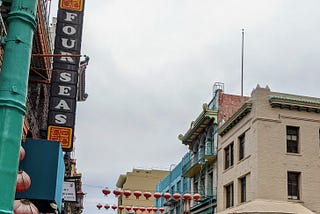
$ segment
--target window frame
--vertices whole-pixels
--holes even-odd
[[[225,170],[233,166],[234,164],[234,142],[231,142],[229,145],[224,148],[224,168]]]
[[[301,172],[292,171],[288,171],[287,174],[287,196],[289,200],[300,200],[300,188]]]
[[[239,161],[245,158],[245,141],[246,143],[245,137],[245,133],[244,133],[238,137],[238,144],[239,148],[238,151]]]
[[[209,171],[211,172],[208,172],[207,189],[207,194],[209,195],[213,195],[213,191],[214,183],[213,185],[214,180],[214,176],[213,171]]]
[[[196,193],[200,192],[199,191],[199,177],[195,178],[197,177],[194,178],[193,187],[193,191]]]
[[[289,153],[298,153],[300,152],[299,145],[300,127],[294,126],[286,126],[286,152]]]
[[[240,203],[246,202],[247,200],[247,176],[242,176],[244,177],[239,178],[239,185],[240,189],[239,194],[240,192]]]
[[[225,202],[226,202],[225,204],[226,208],[229,208],[234,206],[234,186],[233,182],[225,186]]]

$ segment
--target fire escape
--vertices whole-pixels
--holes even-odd
[[[33,55],[38,54],[52,54],[52,40],[49,33],[49,21],[51,1],[49,0],[44,1],[38,0],[37,11],[37,28],[34,37],[32,53]],[[30,70],[29,81],[34,82],[41,82],[48,83],[51,75],[51,59],[48,57],[32,57]],[[0,34],[2,42],[6,35],[7,21],[7,17],[11,7],[11,0],[2,0],[0,8],[1,17],[0,24],[1,25],[0,30]],[[3,50],[1,46],[1,57]]]
[[[52,54],[52,45],[53,43],[49,29],[49,25],[50,5],[50,1],[43,1],[39,0],[37,7],[37,28],[33,43],[33,56],[31,60],[31,63],[29,79],[30,82],[49,83],[51,75],[51,59],[48,57],[41,57],[41,54]],[[36,56],[39,53],[40,57]]]
[[[44,0],[38,0],[37,9],[37,25],[33,40],[32,55],[29,74],[29,91],[27,99],[27,112],[26,123],[31,130],[30,131],[34,137],[42,137],[41,130],[45,128],[49,96],[47,83],[49,83],[51,75],[51,59],[48,57],[41,57],[41,55],[47,54],[51,54],[53,45],[49,28],[49,21],[51,2],[50,0],[42,1]],[[1,17],[0,22],[0,35],[2,44],[0,48],[0,66],[2,65],[3,45],[6,39],[7,19],[10,12],[12,0],[2,0],[0,8]]]

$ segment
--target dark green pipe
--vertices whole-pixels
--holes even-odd
[[[8,15],[8,34],[4,43],[5,47],[4,50],[2,71],[0,73],[0,214],[13,214],[13,203],[15,196],[15,190],[18,166],[19,162],[19,152],[22,132],[23,122],[26,110],[27,85],[28,81],[33,36],[36,28],[36,12],[37,0],[12,0],[12,4],[10,12]]]

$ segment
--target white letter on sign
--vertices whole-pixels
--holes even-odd
[[[55,123],[60,124],[65,124],[66,122],[67,116],[62,114],[59,114],[55,115]]]
[[[71,87],[65,86],[59,86],[59,90],[60,89],[58,94],[61,95],[66,96],[70,96],[70,93],[69,93],[71,89]]]
[[[64,26],[62,30],[63,30],[64,33],[68,35],[72,35],[76,33],[76,28],[75,28],[71,26]]]
[[[69,82],[73,79],[71,79],[71,74],[69,73],[60,73],[60,79],[59,77],[60,81],[65,82]]]
[[[72,22],[72,20],[74,20],[77,16],[77,14],[75,13],[66,12],[66,18],[63,20],[67,21]]]
[[[75,40],[73,39],[61,38],[62,42],[62,46],[65,48],[70,48],[68,49],[73,48],[75,47]]]
[[[67,62],[74,63],[74,61],[72,57],[62,56],[64,57],[60,57],[60,60],[63,61]],[[71,55],[71,53],[67,52],[60,51],[61,54],[64,55]]]
[[[54,107],[57,109],[71,110],[70,109],[70,108],[65,100],[60,100],[60,101],[57,106]]]

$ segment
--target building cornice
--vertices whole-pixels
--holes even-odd
[[[276,108],[276,107],[284,109],[285,108],[291,110],[303,111],[320,113],[320,101],[307,99],[298,98],[294,98],[281,96],[269,96],[269,102],[272,108]]]
[[[207,104],[206,103],[202,105],[203,109],[203,110],[196,120],[192,122],[190,127],[188,131],[183,135],[181,133],[178,137],[180,141],[181,140],[183,144],[188,145],[192,144],[192,143],[197,137],[200,134],[209,126],[215,121],[217,121],[217,118],[218,112],[214,110],[209,109]]]
[[[253,101],[249,100],[240,107],[226,122],[222,124],[222,125],[218,130],[219,135],[222,136],[224,135],[230,130],[238,123],[249,113],[251,112],[252,106],[252,102]]]
[[[123,188],[123,186],[127,179],[127,175],[123,174],[121,174],[118,179],[116,185],[118,188]]]

